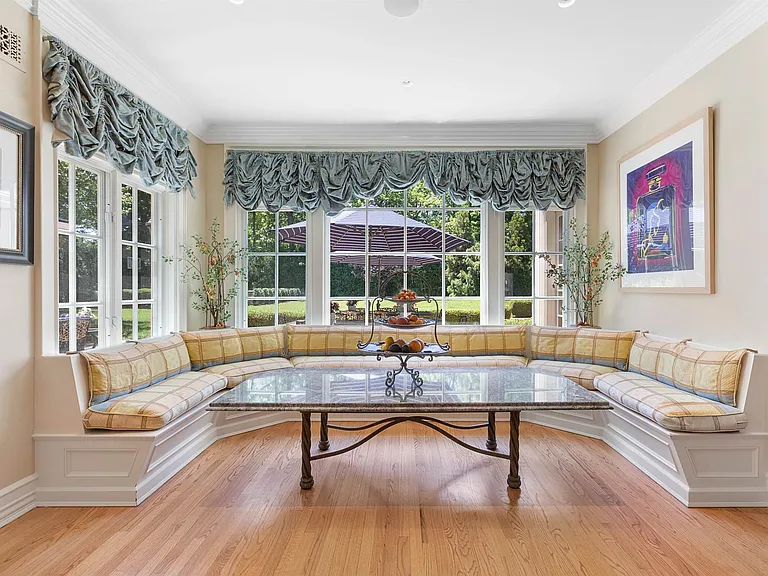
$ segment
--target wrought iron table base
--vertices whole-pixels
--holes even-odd
[[[507,478],[508,488],[519,489],[521,485],[519,470],[519,433],[520,411],[514,411],[510,413],[509,454],[497,452],[495,412],[488,412],[488,423],[465,425],[452,424],[429,416],[398,416],[387,418],[365,425],[350,427],[328,424],[328,413],[320,412],[320,440],[318,444],[319,453],[312,453],[311,412],[302,412],[301,444],[302,448],[302,474],[300,486],[303,490],[311,489],[314,484],[310,462],[346,453],[360,446],[394,425],[405,422],[412,422],[421,424],[436,431],[457,444],[471,451],[489,456],[505,459],[509,461],[509,474]],[[329,452],[330,445],[328,433],[329,429],[348,431],[360,431],[375,428],[372,432],[351,445]],[[486,450],[471,445],[454,436],[439,426],[462,430],[487,428]]]

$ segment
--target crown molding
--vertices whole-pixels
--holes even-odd
[[[196,135],[201,131],[205,124],[199,112],[159,75],[125,46],[116,42],[113,36],[105,30],[85,12],[70,0],[15,0],[33,14],[37,14],[46,33],[56,36],[94,64],[181,127]]]
[[[468,123],[420,124],[412,123],[390,124],[304,124],[287,125],[227,124],[210,125],[204,133],[205,142],[211,143],[275,149],[395,149],[440,148],[576,147],[598,142],[599,136],[594,123],[558,123],[533,122],[529,123]]]
[[[602,109],[610,111],[598,122],[599,140],[606,138],[650,107],[760,27],[768,21],[768,3],[764,0],[740,0],[721,17],[704,30],[684,48],[669,59],[658,69],[642,81],[624,96],[613,101],[604,103]]]

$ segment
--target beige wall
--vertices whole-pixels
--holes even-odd
[[[32,440],[34,409],[34,267],[0,264],[0,317],[3,327],[0,334],[0,489],[34,473],[34,452]],[[0,0],[0,22],[21,36],[24,44],[27,48],[27,73],[21,72],[4,61],[0,61],[0,110],[29,123],[35,123],[29,56],[30,41],[32,37],[32,18],[27,12],[12,0]]]
[[[598,226],[600,230],[609,230],[618,248],[618,227],[617,160],[707,106],[715,107],[715,273],[716,295],[657,295],[620,293],[615,286],[608,290],[598,319],[604,328],[631,328],[648,330],[675,337],[690,337],[697,341],[718,346],[748,346],[768,353],[768,334],[764,301],[768,290],[768,269],[765,256],[768,208],[768,102],[768,26],[767,24],[712,63],[684,84],[600,144],[599,149],[599,193]]]
[[[193,245],[192,235],[207,236],[208,218],[206,213],[209,194],[207,185],[208,175],[208,163],[209,151],[212,147],[205,144],[194,136],[190,135],[191,150],[198,163],[198,176],[192,184],[195,192],[194,197],[188,195],[186,201],[186,244]],[[187,330],[196,329],[204,325],[204,317],[203,313],[193,308],[192,304],[193,300],[191,292],[197,287],[189,283],[188,288],[187,317]]]

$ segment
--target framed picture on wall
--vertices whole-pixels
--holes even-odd
[[[0,263],[33,264],[34,221],[34,178],[35,130],[33,126],[0,112]]]
[[[714,292],[713,215],[713,109],[709,108],[618,161],[620,236],[620,262],[628,270],[620,280],[620,290],[630,292],[687,293],[710,294]]]

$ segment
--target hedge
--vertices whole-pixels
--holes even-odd
[[[274,298],[274,288],[255,288],[248,291],[248,298]],[[278,297],[299,297],[303,296],[303,291],[298,288],[278,288]]]
[[[138,298],[139,300],[152,298],[152,288],[138,288]],[[122,296],[123,300],[133,300],[132,290],[128,289],[122,289]]]
[[[532,300],[518,300],[512,302],[505,307],[505,318],[532,318]]]
[[[253,306],[249,306],[248,311],[248,326],[252,327],[259,326],[270,326],[274,325],[274,312],[272,308],[268,310]],[[305,312],[293,311],[279,311],[279,323],[289,323],[304,319],[306,316]]]
[[[459,310],[451,309],[445,311],[445,319],[447,324],[480,324],[480,310]]]

